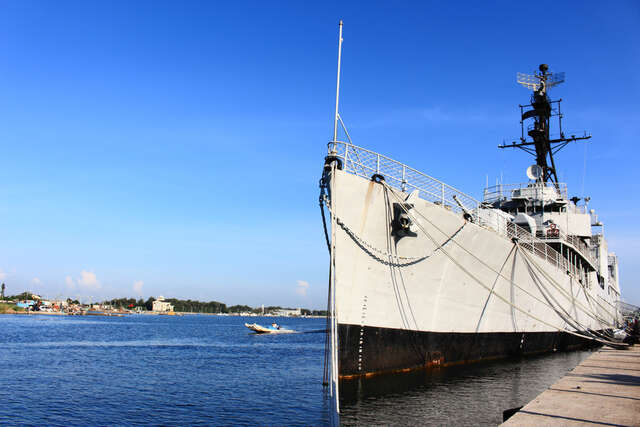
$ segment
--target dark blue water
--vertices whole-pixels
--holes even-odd
[[[322,387],[324,334],[315,332],[324,328],[325,319],[278,319],[282,325],[306,334],[254,335],[243,326],[245,321],[267,324],[273,319],[208,316],[186,316],[180,317],[137,315],[118,318],[106,317],[0,315],[0,425],[27,425],[328,425],[328,403]],[[341,420],[344,425],[495,425],[501,422],[502,410],[527,403],[586,357],[588,352],[576,352],[444,370],[429,374],[419,373],[346,382],[341,385]]]
[[[0,323],[0,424],[71,425],[322,425],[328,422],[322,385],[324,333],[268,335],[251,334],[243,325],[249,318],[188,315],[181,317],[138,315],[123,317],[35,316],[1,315]],[[283,326],[302,331],[323,329],[324,319],[288,319],[277,319]],[[250,318],[251,322],[270,323],[271,319]]]
[[[343,425],[373,425],[396,426],[416,425],[495,426],[502,423],[502,412],[507,409],[523,406],[532,400],[590,355],[590,351],[580,351],[549,354],[541,356],[507,360],[444,369],[428,372],[414,372],[399,376],[388,376],[341,382],[341,421]]]

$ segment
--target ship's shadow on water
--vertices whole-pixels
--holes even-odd
[[[499,425],[502,421],[502,411],[524,405],[549,387],[589,355],[590,351],[579,351],[521,358],[516,358],[470,365],[375,376],[340,381],[341,421],[343,425],[470,425]]]

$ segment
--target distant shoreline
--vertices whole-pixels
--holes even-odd
[[[263,315],[249,315],[230,313],[205,313],[183,312],[175,312],[174,316],[164,312],[142,312],[138,313],[120,312],[106,312],[103,314],[70,314],[62,312],[30,311],[22,310],[24,311],[5,310],[7,311],[0,311],[0,314],[33,315],[71,316],[80,316],[85,317],[89,316],[120,317],[127,315],[145,315],[162,316],[177,317],[193,315],[215,316],[232,317],[246,317],[295,318],[305,319],[306,318],[312,319],[325,318],[325,316],[312,315],[300,316],[280,316],[267,314]]]

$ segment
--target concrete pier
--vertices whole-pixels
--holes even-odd
[[[525,406],[502,425],[505,426],[576,425],[631,426],[640,426],[640,345],[636,345],[626,350],[616,350],[608,347],[604,347],[586,359],[569,373]]]

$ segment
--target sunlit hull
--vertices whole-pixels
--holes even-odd
[[[615,322],[615,310],[607,308],[615,301],[604,302],[608,297],[599,286],[582,284],[562,266],[527,252],[515,241],[466,219],[459,211],[419,198],[411,199],[411,213],[418,223],[412,226],[413,234],[397,238],[392,229],[394,205],[403,202],[410,194],[341,170],[336,170],[330,192],[335,241],[335,310],[338,327],[339,376],[348,377],[421,368],[453,365],[516,355],[575,348],[595,344],[593,340],[563,331],[587,330],[600,331]]]

